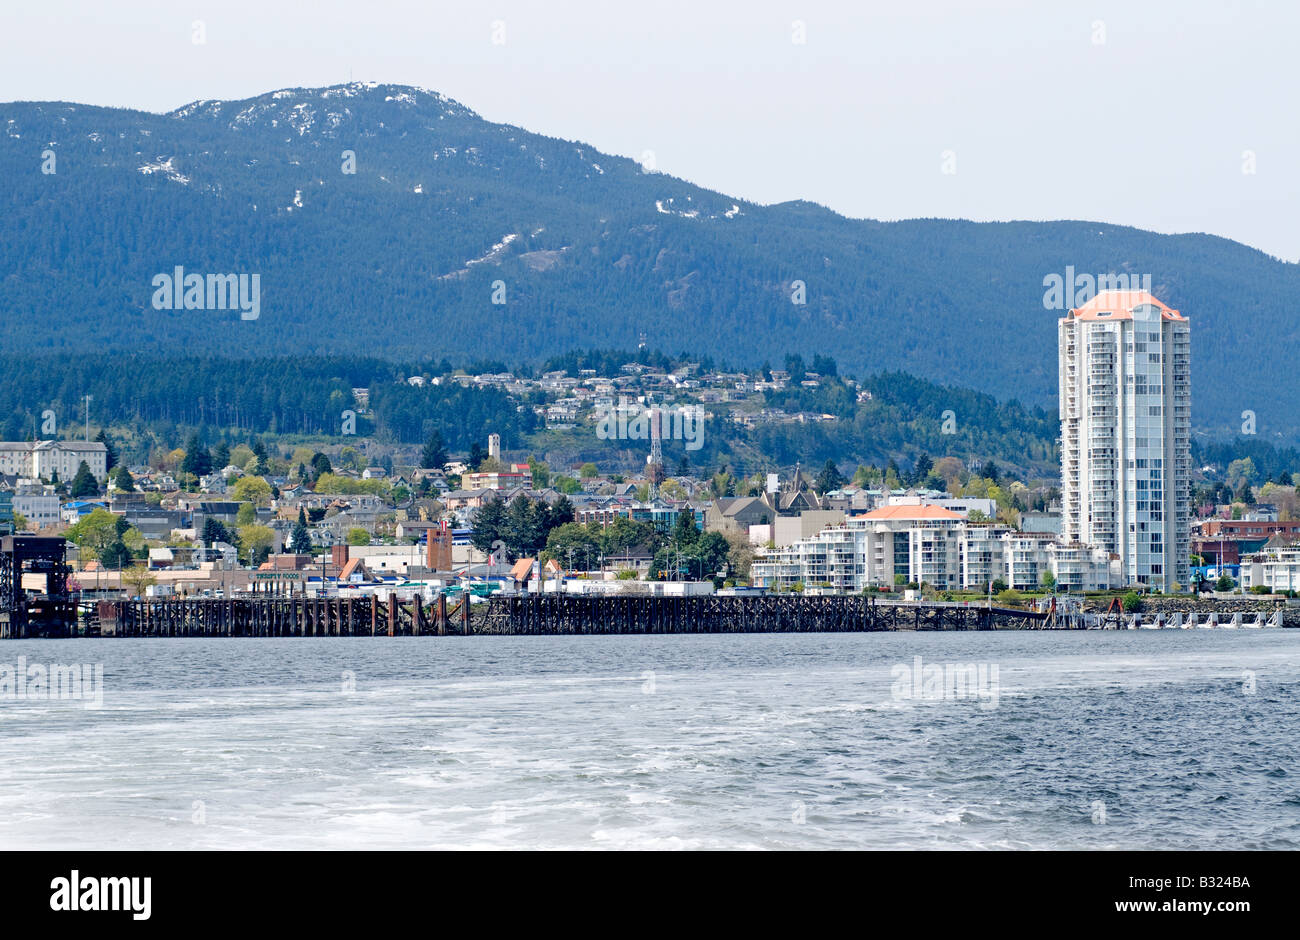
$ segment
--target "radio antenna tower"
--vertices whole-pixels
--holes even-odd
[[[661,413],[659,408],[653,406],[650,412],[651,452],[647,459],[647,475],[650,485],[652,498],[658,495],[658,487],[665,477],[663,465],[661,421]]]

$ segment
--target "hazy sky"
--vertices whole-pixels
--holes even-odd
[[[1300,3],[1170,2],[975,2],[776,0],[617,3],[570,0],[427,2],[351,2],[43,0],[6,3],[0,33],[0,100],[54,99],[164,111],[198,98],[245,98],[282,87],[331,85],[352,78],[423,86],[446,94],[489,118],[634,158],[651,149],[660,170],[745,199],[767,203],[804,197],[851,216],[872,218],[1091,219],[1171,232],[1211,231],[1292,261],[1300,260],[1300,128],[1294,99],[1300,84]],[[202,21],[206,42],[194,44],[194,21]]]

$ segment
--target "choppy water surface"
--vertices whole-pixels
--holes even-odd
[[[73,848],[1300,848],[1300,631],[1233,631],[524,638],[423,638],[20,641],[0,644],[0,663],[103,663],[104,705],[0,699],[0,847]],[[997,665],[997,701],[900,698],[891,668],[912,665],[922,662]]]

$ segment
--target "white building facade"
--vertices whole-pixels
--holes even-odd
[[[926,584],[938,590],[986,590],[991,582],[1001,580],[1020,591],[1040,588],[1044,573],[1051,571],[1061,586],[1080,591],[1108,589],[1113,579],[1107,553],[1080,546],[1059,546],[1050,534],[1018,532],[1004,525],[972,523],[958,514],[936,506],[884,507],[827,528],[811,537],[772,551],[759,551],[751,566],[751,581],[758,586],[784,589],[798,583],[808,587],[827,585],[842,591],[859,592],[868,587],[891,587],[897,583]]]
[[[59,497],[51,493],[26,493],[13,495],[13,511],[26,519],[29,526],[36,530],[49,526],[57,525],[61,522]]]
[[[1270,549],[1243,560],[1240,571],[1242,589],[1248,591],[1257,586],[1263,586],[1271,593],[1290,591],[1300,591],[1300,546]]]
[[[35,442],[0,442],[0,473],[38,479],[52,480],[56,473],[60,481],[69,482],[75,477],[81,462],[85,461],[98,483],[102,484],[107,476],[107,448],[103,443],[84,441],[39,441]]]
[[[1059,321],[1059,406],[1062,431],[1062,543],[1081,543],[1119,557],[1121,584],[1144,584],[1163,591],[1190,585],[1190,378],[1188,321],[1145,291],[1106,290]]]

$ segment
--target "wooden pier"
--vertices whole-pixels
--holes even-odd
[[[312,598],[298,597],[215,600],[203,599],[151,599],[99,602],[88,626],[89,635],[121,637],[342,637],[375,636],[468,635],[472,632],[470,603],[463,598],[449,607],[445,596],[438,596],[432,605],[390,594],[387,600],[375,597],[343,598]]]
[[[464,597],[450,606],[445,595],[428,604],[391,594],[387,597],[340,598],[154,599],[99,603],[86,632],[90,635],[125,637],[294,637],[546,635],[934,631],[1061,628],[1065,625],[1050,615],[1018,610],[948,604],[892,603],[862,596],[655,597],[651,596],[495,595],[485,604],[473,605]]]
[[[491,597],[483,633],[511,635],[557,635],[934,631],[1055,628],[1056,622],[1050,615],[1017,610],[949,604],[899,603],[881,602],[870,596],[802,596],[798,595],[662,597],[555,595]]]

